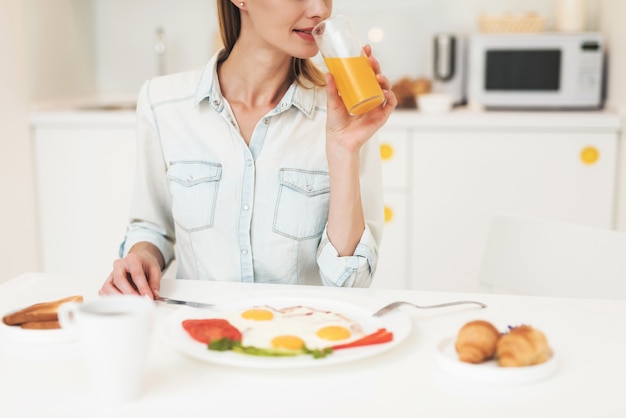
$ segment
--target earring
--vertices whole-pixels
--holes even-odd
[[[242,7],[244,6],[244,2],[239,2],[239,6]]]

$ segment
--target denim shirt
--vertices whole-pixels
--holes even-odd
[[[145,83],[139,94],[137,109],[137,169],[128,230],[119,252],[122,257],[138,242],[149,241],[161,250],[167,266],[175,256],[178,261],[177,278],[295,284],[322,284],[330,286],[369,286],[376,268],[378,248],[381,239],[383,220],[382,181],[379,147],[376,138],[370,139],[362,148],[360,155],[360,182],[366,226],[353,256],[340,256],[326,236],[330,192],[328,166],[325,150],[326,98],[324,88],[305,88],[292,84],[278,105],[261,119],[255,128],[248,146],[242,137],[228,102],[221,94],[216,72],[217,54],[203,69],[155,78]]]

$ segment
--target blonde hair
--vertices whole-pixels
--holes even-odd
[[[217,0],[217,8],[221,39],[224,45],[224,49],[219,57],[219,61],[223,61],[228,57],[234,46],[239,36],[241,28],[241,23],[240,10],[229,0]],[[306,87],[302,80],[310,82],[315,86],[324,86],[326,83],[324,73],[309,59],[305,59],[292,57],[289,73],[290,81],[294,81],[301,86]]]

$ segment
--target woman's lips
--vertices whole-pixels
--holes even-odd
[[[294,31],[298,36],[307,41],[311,42],[315,41],[311,33],[312,32],[312,28],[308,28],[306,29],[295,29]]]

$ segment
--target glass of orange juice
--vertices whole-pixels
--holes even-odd
[[[312,34],[319,48],[327,68],[334,78],[340,95],[348,111],[354,115],[365,113],[384,103],[384,96],[368,58],[362,51],[361,45],[351,20],[347,15],[337,15],[321,22],[313,28]]]

